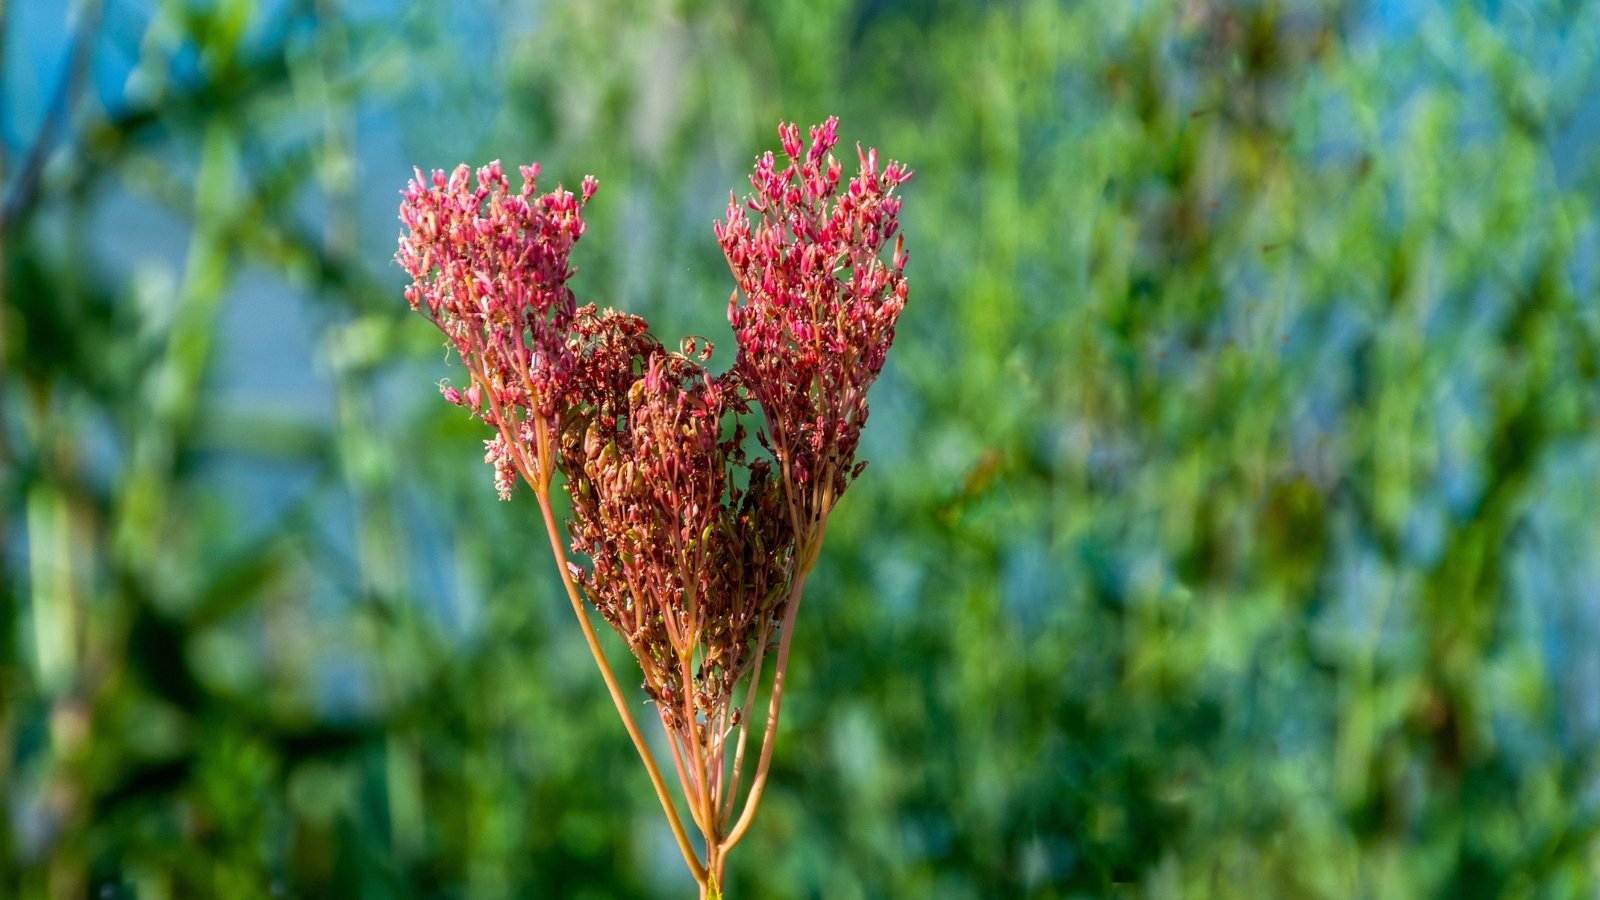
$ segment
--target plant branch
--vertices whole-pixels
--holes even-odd
[[[701,817],[698,806],[694,801],[694,791],[685,765],[683,752],[678,734],[669,727],[664,713],[658,708],[658,715],[668,742],[675,768],[681,783],[694,822],[703,834],[709,834],[709,829]]]
[[[730,774],[730,782],[724,799],[720,804],[719,815],[724,828],[732,815],[734,804],[742,779],[742,771],[752,705],[755,701],[763,669],[765,652],[769,636],[767,630],[767,619],[764,612],[762,622],[759,629],[756,656],[746,695],[745,702],[741,708],[738,740]]]
[[[720,853],[725,854],[735,846],[749,828],[763,793],[770,765],[781,702],[796,611],[799,607],[804,585],[810,566],[806,565],[798,570],[786,605],[769,704],[768,720],[762,739],[760,757],[743,810],[737,822],[720,844]]]
[[[0,209],[0,222],[13,223],[31,203],[38,190],[44,167],[56,143],[57,133],[67,125],[73,108],[87,78],[102,5],[98,0],[88,0],[78,9],[78,19],[68,60],[54,91],[47,112],[30,148],[18,171],[16,181]]]
[[[708,873],[693,848],[676,810],[666,784],[630,711],[585,610],[577,588],[568,569],[565,551],[560,542],[547,487],[536,492],[558,570],[585,638],[620,717],[643,762],[679,847],[697,882],[703,884]]]

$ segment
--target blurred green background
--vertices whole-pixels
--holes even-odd
[[[0,0],[4,290],[0,441],[0,897],[685,897],[694,890],[560,594],[532,501],[497,502],[475,424],[438,398],[435,381],[455,374],[436,332],[404,308],[395,209],[411,167],[539,159],[550,181],[601,180],[577,261],[579,298],[646,314],[662,335],[704,334],[728,364],[727,273],[709,227],[783,120],[842,119],[841,134],[915,166],[903,213],[912,293],[863,444],[872,465],[839,507],[802,613],[771,790],[730,871],[729,897],[1597,897],[1600,875],[1600,5],[1592,2],[1003,2],[815,0],[811,3]]]

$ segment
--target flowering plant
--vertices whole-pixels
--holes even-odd
[[[441,385],[444,396],[494,428],[485,450],[501,497],[509,500],[520,478],[535,494],[561,578],[588,645],[703,897],[719,895],[727,855],[749,829],[766,784],[795,620],[806,579],[818,557],[829,513],[863,466],[854,457],[867,413],[866,394],[883,365],[907,293],[896,190],[912,172],[858,147],[859,171],[845,183],[834,155],[837,120],[830,117],[803,142],[798,126],[781,124],[782,164],[769,152],[757,159],[749,198],[731,197],[726,218],[713,227],[736,281],[728,310],[738,349],[734,367],[720,376],[705,368],[712,346],[690,338],[669,351],[637,316],[578,304],[570,288],[572,248],[584,233],[583,209],[597,188],[588,176],[579,192],[537,192],[538,165],[522,167],[522,188],[514,193],[499,163],[417,176],[403,193],[398,261],[412,279],[405,298],[443,332],[470,376],[466,390]],[[641,668],[644,688],[660,720],[691,821],[703,838],[704,856],[696,850],[585,612],[585,599],[624,641]],[[560,470],[573,511],[564,545],[553,511],[550,490]],[[770,661],[766,716],[753,746],[751,721]],[[760,408],[756,440],[771,456],[751,455],[743,420]],[[756,764],[747,788],[742,777],[752,757]]]

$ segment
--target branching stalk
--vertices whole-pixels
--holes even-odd
[[[557,567],[586,641],[625,728],[633,742],[647,771],[676,841],[696,881],[703,884],[707,876],[706,869],[694,851],[676,810],[667,786],[631,713],[584,608],[580,595],[568,569],[565,551],[559,538],[547,488],[536,492]]]
[[[782,626],[770,697],[767,723],[762,737],[759,760],[743,810],[737,822],[720,843],[719,852],[724,855],[740,841],[750,826],[761,799],[767,779],[781,704],[795,617],[808,571],[798,571],[787,603]]]

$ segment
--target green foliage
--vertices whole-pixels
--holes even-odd
[[[800,620],[772,783],[756,826],[731,862],[728,897],[1593,896],[1600,881],[1600,530],[1596,392],[1600,185],[1592,158],[1600,10],[1593,4],[1080,3],[763,3],[397,4],[81,4],[87,73],[50,113],[55,70],[21,49],[52,31],[47,2],[6,9],[3,373],[0,389],[0,793],[0,896],[682,897],[690,885],[543,555],[532,502],[497,503],[474,427],[431,386],[451,373],[434,332],[408,316],[393,265],[394,208],[411,166],[538,158],[556,180],[601,179],[578,256],[578,295],[647,315],[663,334],[708,334],[726,365],[728,277],[709,227],[779,121],[841,116],[843,134],[916,167],[903,211],[912,293],[862,448],[873,463],[837,511]]]

